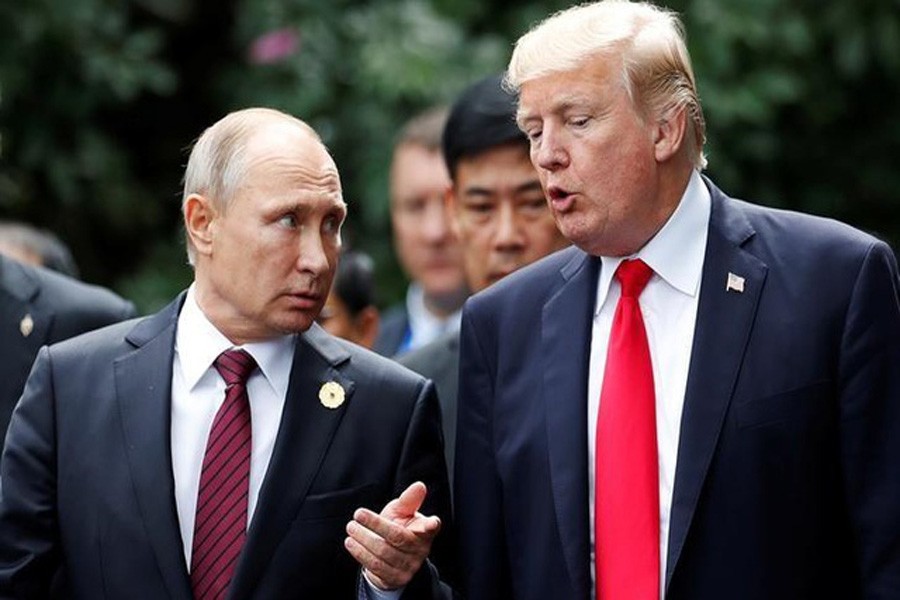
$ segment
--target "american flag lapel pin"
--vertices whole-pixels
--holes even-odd
[[[726,292],[732,291],[739,293],[744,293],[744,288],[745,280],[744,278],[733,273],[729,271],[726,284]]]

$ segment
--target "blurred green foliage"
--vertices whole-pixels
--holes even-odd
[[[51,229],[72,246],[85,279],[113,286],[147,311],[157,308],[190,281],[180,234],[179,184],[189,144],[204,128],[232,109],[253,105],[275,106],[306,119],[320,132],[337,159],[350,209],[348,236],[352,244],[376,257],[384,304],[401,296],[404,283],[392,256],[387,197],[387,172],[394,133],[407,118],[429,105],[449,102],[466,83],[503,68],[515,39],[533,23],[569,3],[547,1],[405,0],[317,0],[31,0],[0,3],[0,217],[27,221]],[[900,239],[900,6],[899,0],[754,0],[672,0],[667,5],[683,15],[708,124],[709,173],[726,192],[761,203],[837,217],[897,243]],[[284,32],[296,42],[283,57],[254,59],[254,48],[271,32]]]

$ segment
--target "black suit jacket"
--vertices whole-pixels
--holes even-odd
[[[834,221],[759,207],[731,199],[710,185],[712,209],[680,435],[671,512],[665,582],[667,600],[711,600],[900,599],[900,309],[897,264],[886,244]],[[467,302],[462,325],[455,501],[469,599],[588,599],[591,590],[587,473],[587,389],[592,319],[600,261],[573,247],[516,272]],[[727,288],[730,273],[744,278],[743,292]]]
[[[41,350],[11,424],[2,463],[2,494],[0,498],[0,597],[45,597],[50,576],[62,568],[60,589],[71,598],[191,599],[191,591],[177,519],[170,447],[171,386],[174,339],[180,299],[161,312],[137,323],[118,324]],[[231,599],[356,598],[359,568],[343,547],[344,527],[358,506],[379,510],[416,479],[425,482],[430,491],[422,512],[441,516],[446,530],[437,540],[436,555],[452,531],[437,400],[431,383],[388,360],[332,337],[316,326],[298,337],[285,407],[272,456],[229,595]],[[427,564],[407,588],[404,598],[430,598],[438,594],[437,579]],[[322,385],[330,380],[339,383],[346,392],[346,401],[335,410],[324,407],[317,396]]]
[[[108,290],[81,282],[42,268],[27,266],[0,255],[0,348],[0,446],[6,431],[11,413],[21,394],[29,372],[41,346],[63,340],[81,333],[135,316],[135,307]]]

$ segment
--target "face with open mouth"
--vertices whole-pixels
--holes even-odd
[[[521,87],[518,121],[531,142],[531,159],[538,171],[551,210],[562,233],[580,248],[594,255],[621,256],[634,253],[658,230],[671,210],[661,205],[654,145],[657,127],[646,123],[634,109],[622,79],[620,59],[592,60],[573,70],[550,73],[524,82]]]

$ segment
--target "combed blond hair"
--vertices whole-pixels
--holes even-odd
[[[570,8],[551,15],[517,40],[507,71],[506,84],[517,93],[524,82],[553,73],[578,69],[591,59],[599,56],[607,58],[618,57],[621,61],[623,84],[638,114],[645,118],[664,120],[682,109],[686,110],[688,133],[686,140],[691,146],[692,160],[696,168],[703,169],[707,163],[703,150],[705,142],[705,122],[681,22],[675,13],[644,2],[629,2],[625,0],[605,0]]]

